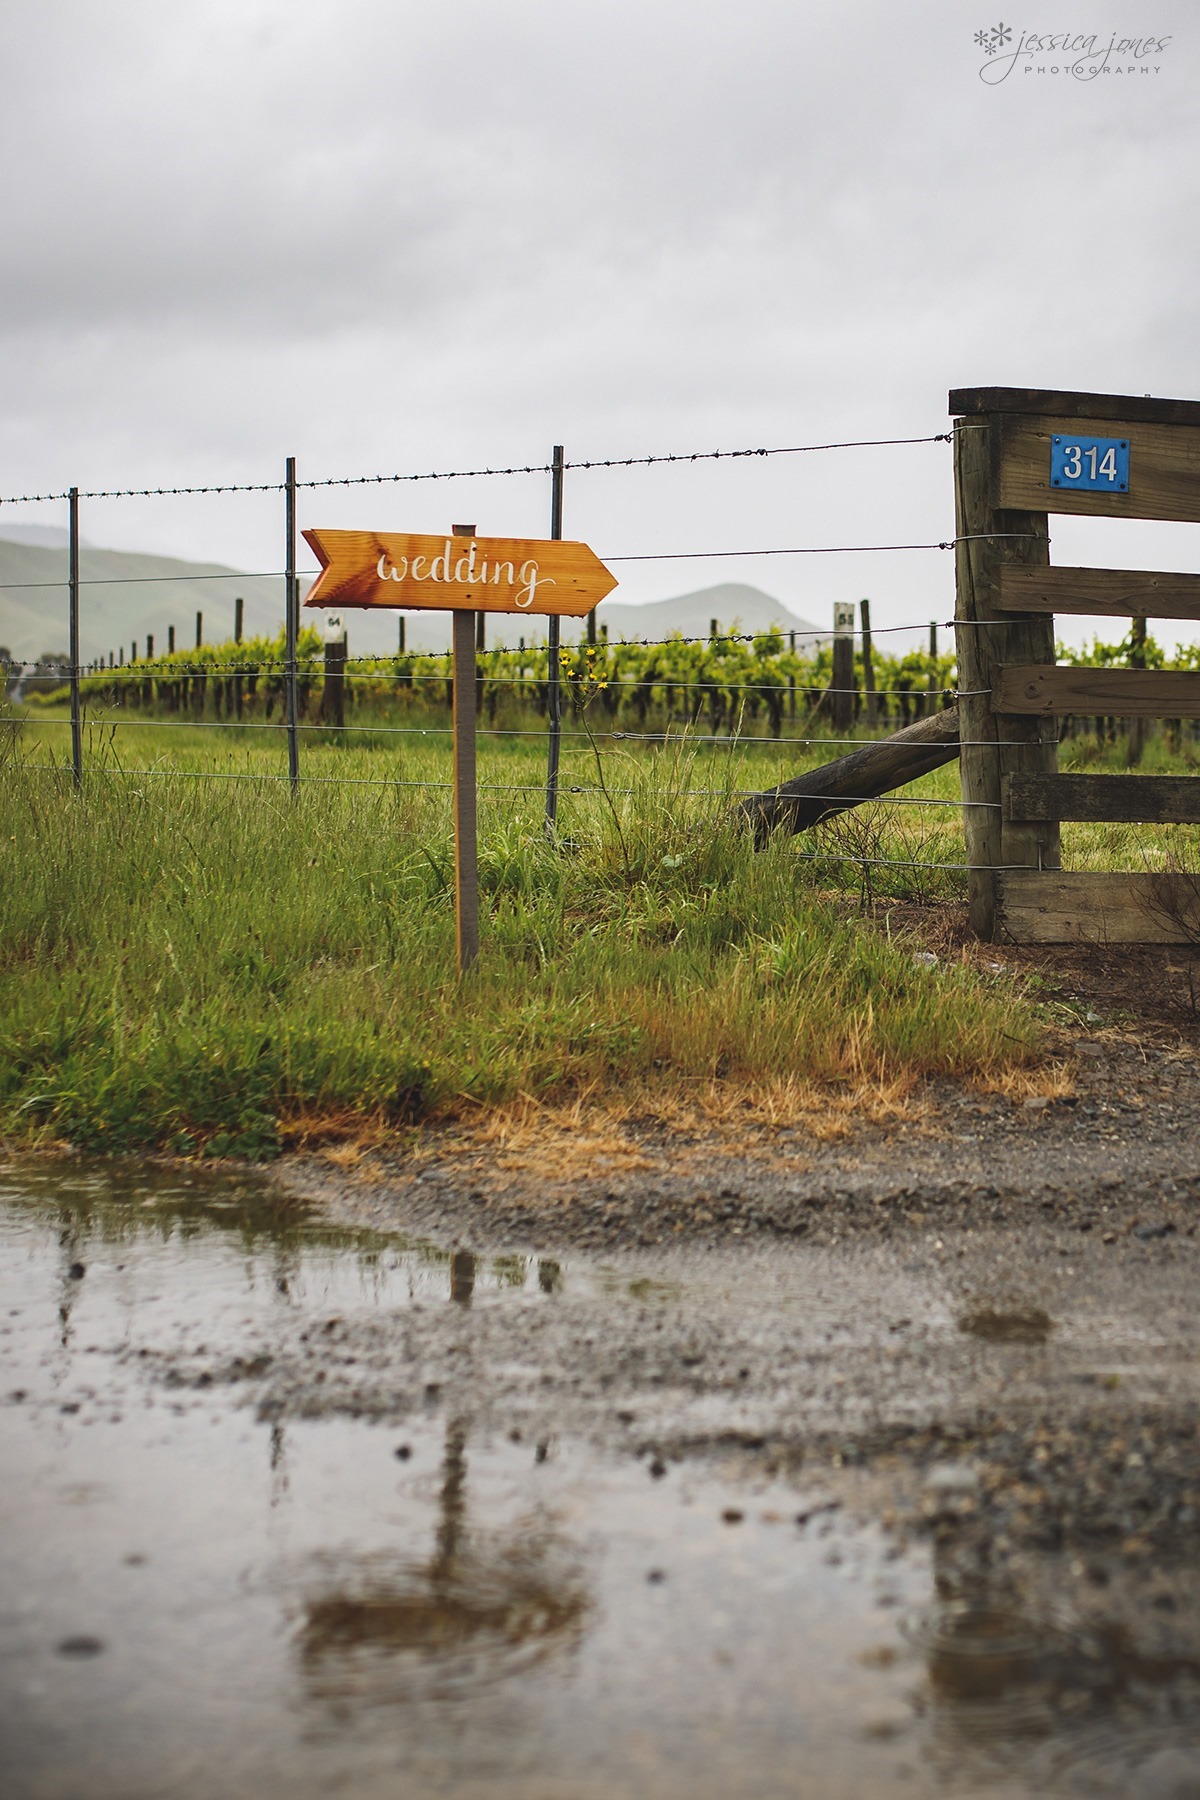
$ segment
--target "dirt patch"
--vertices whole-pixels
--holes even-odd
[[[622,1107],[523,1107],[378,1143],[285,1160],[282,1179],[347,1220],[386,1226],[404,1220],[481,1244],[514,1243],[644,1246],[684,1238],[806,1236],[816,1241],[891,1233],[947,1214],[1001,1223],[1023,1217],[1030,1206],[1104,1232],[1187,1225],[1200,1190],[1194,1147],[1200,1132],[1198,1054],[1190,1035],[1169,1027],[1118,1027],[1098,1021],[1075,1035],[1061,1034],[1062,1059],[1004,1092],[939,1081],[900,1091],[852,1090],[765,1112],[738,1089],[713,1082],[700,1105],[655,1107],[645,1096]]]
[[[1089,1013],[1128,1030],[1157,1032],[1165,1028],[1200,1046],[1200,946],[1124,945],[1022,945],[981,943],[969,929],[965,908],[877,902],[872,916],[878,927],[892,937],[903,936],[921,950],[990,974],[1016,976],[1025,981],[1032,996],[1060,1005],[1067,1020],[1073,1015],[1085,1021]]]

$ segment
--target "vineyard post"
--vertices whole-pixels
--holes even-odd
[[[1145,668],[1146,662],[1147,617],[1134,615],[1131,620],[1129,666],[1133,668]],[[1133,718],[1128,721],[1128,732],[1126,762],[1127,767],[1135,767],[1142,761],[1147,732],[1147,721],[1143,718]]]
[[[328,614],[323,631],[324,655],[324,679],[321,712],[322,722],[340,730],[344,728],[345,674],[348,652],[348,635],[344,621],[340,615]]]
[[[874,675],[870,604],[869,599],[863,598],[860,603],[863,677],[866,700],[866,718],[868,727],[874,729],[878,721],[878,700]]]
[[[830,688],[833,731],[844,735],[853,724],[855,692],[853,636],[854,630],[854,608],[850,603],[834,602],[833,668]]]
[[[240,655],[236,660],[237,673],[234,678],[233,691],[236,718],[241,721],[243,713],[243,678]],[[239,596],[235,598],[234,629],[234,639],[235,645],[241,646],[244,629],[244,598]]]

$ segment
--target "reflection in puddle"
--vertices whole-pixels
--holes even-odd
[[[926,1654],[931,1731],[930,1756],[948,1775],[989,1759],[999,1767],[1023,1767],[1032,1792],[1179,1799],[1200,1795],[1200,1737],[1194,1723],[1200,1691],[1200,1663],[1185,1656],[1149,1657],[1134,1650],[1126,1625],[1100,1621],[1071,1627],[966,1602],[942,1607],[916,1621],[907,1634]]]
[[[1053,1321],[1043,1310],[1032,1307],[1016,1307],[1006,1309],[982,1308],[963,1315],[959,1321],[959,1329],[964,1333],[995,1343],[1044,1343],[1053,1329]]]
[[[470,1251],[460,1250],[453,1253],[450,1260],[450,1296],[451,1300],[464,1306],[469,1306],[474,1292],[476,1273],[476,1258]]]
[[[483,1371],[505,1356],[531,1391],[545,1376],[542,1328],[560,1320],[588,1351],[619,1307],[653,1347],[669,1309],[686,1312],[680,1368],[714,1359],[700,1302],[677,1279],[527,1255],[489,1256],[366,1231],[338,1231],[251,1181],[75,1168],[8,1177],[0,1227],[0,1579],[0,1792],[46,1800],[224,1800],[225,1795],[488,1796],[488,1800],[767,1800],[808,1793],[835,1800],[881,1795],[1199,1795],[1200,1658],[1192,1650],[1193,1606],[1169,1592],[1154,1621],[1105,1587],[1072,1611],[1065,1553],[1043,1555],[1043,1609],[1003,1578],[985,1532],[972,1563],[963,1531],[984,1505],[989,1470],[981,1447],[925,1471],[937,1529],[907,1548],[856,1515],[871,1503],[773,1475],[751,1421],[735,1440],[763,1454],[723,1472],[670,1455],[634,1456],[653,1385],[605,1398],[631,1435],[628,1455],[596,1452],[552,1415],[489,1413]],[[350,1395],[372,1355],[407,1401],[386,1430],[352,1408],[256,1410],[255,1392],[298,1366],[322,1394],[340,1379]],[[1034,1308],[969,1313],[961,1328],[992,1342],[1045,1342],[1053,1322]],[[1014,1504],[1031,1505],[1038,1463],[1011,1471]],[[434,1325],[462,1379],[428,1360]],[[745,1312],[753,1328],[762,1295],[748,1288]]]
[[[455,1558],[453,1565],[438,1569],[425,1562],[408,1564],[380,1556],[350,1564],[340,1559],[316,1559],[297,1643],[308,1693],[317,1698],[357,1698],[375,1705],[421,1694],[435,1696],[504,1679],[553,1653],[568,1650],[582,1634],[589,1597],[578,1568],[562,1555],[562,1546],[545,1539],[533,1547],[517,1542],[490,1542],[487,1538]]]
[[[579,1640],[589,1598],[578,1553],[573,1554],[548,1513],[525,1516],[503,1532],[468,1525],[466,1428],[460,1420],[447,1424],[435,1546],[428,1560],[404,1561],[388,1555],[334,1557],[323,1552],[304,1576],[306,1595],[298,1642],[307,1688],[315,1697],[389,1702],[420,1691],[434,1694],[503,1677]]]
[[[1011,1612],[992,1610],[965,1604],[945,1607],[926,1619],[914,1634],[926,1653],[931,1690],[941,1699],[952,1701],[997,1701],[1013,1694],[1047,1671],[1056,1655],[1061,1656],[1064,1646],[1060,1636]]]

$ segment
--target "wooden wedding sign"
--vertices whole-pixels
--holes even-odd
[[[479,953],[476,797],[476,613],[481,612],[585,616],[618,585],[614,576],[586,545],[557,538],[542,540],[476,538],[473,526],[454,526],[449,536],[306,529],[302,534],[319,561],[322,571],[304,601],[308,607],[374,607],[451,610],[453,618],[453,725],[457,947],[460,971],[469,968]]]
[[[307,530],[302,533],[321,565],[321,573],[305,601],[306,606],[376,606],[584,616],[614,589],[617,580],[586,544],[558,540],[486,539],[457,528],[447,537],[343,530]]]

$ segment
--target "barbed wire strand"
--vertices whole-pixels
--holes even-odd
[[[815,444],[684,453],[666,453],[629,457],[579,460],[562,465],[565,469],[583,470],[806,454],[838,450],[909,446],[952,441],[953,431],[938,434],[868,440],[842,440]],[[552,465],[543,463],[453,470],[317,478],[297,482],[299,488],[319,488],[481,478],[552,473]],[[284,491],[284,482],[175,485],[111,490],[79,490],[79,499],[108,499],[238,493],[276,493]],[[67,500],[70,491],[0,497],[0,506]]]

